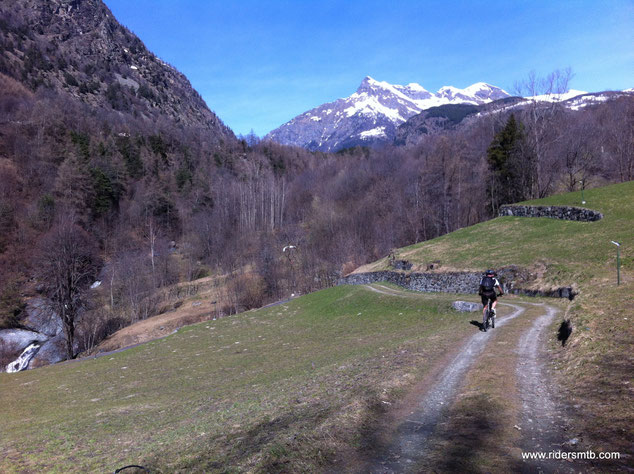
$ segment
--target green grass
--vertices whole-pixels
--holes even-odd
[[[441,272],[443,267],[475,270],[512,265],[530,267],[540,262],[547,266],[546,282],[553,284],[582,284],[599,275],[606,278],[616,277],[615,258],[616,252],[612,240],[621,242],[621,268],[624,273],[632,273],[634,267],[634,181],[585,191],[586,207],[602,212],[605,218],[596,222],[577,222],[540,218],[503,217],[458,230],[438,238],[400,249],[396,252],[396,256],[420,266],[436,261],[441,262]],[[580,192],[574,192],[523,203],[537,205],[580,205]],[[369,271],[387,269],[387,260],[383,259],[362,268]]]
[[[130,463],[149,465],[158,470],[224,470],[231,466],[267,469],[282,462],[302,471],[326,461],[339,445],[330,446],[329,436],[346,443],[361,443],[364,420],[379,395],[397,388],[414,368],[411,357],[432,361],[439,344],[449,344],[472,329],[465,316],[449,310],[451,298],[445,295],[416,295],[405,297],[381,295],[362,287],[336,287],[299,298],[289,303],[187,327],[171,336],[117,354],[13,374],[0,374],[0,401],[2,426],[0,471],[106,471]]]

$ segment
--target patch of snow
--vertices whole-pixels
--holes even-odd
[[[94,282],[90,287],[90,289],[94,289],[98,288],[101,284],[102,282],[98,280]]]
[[[571,109],[576,111],[589,105],[592,105],[597,103],[604,102],[610,99],[610,97],[606,95],[599,95],[595,96],[582,96],[577,98],[573,98],[567,106]]]
[[[369,117],[376,117],[382,115],[386,117],[395,123],[403,123],[406,119],[401,116],[398,109],[394,109],[384,105],[379,102],[378,98],[374,97],[364,97],[363,100],[353,101],[350,106],[343,111],[346,116],[349,117],[360,114]]]
[[[131,69],[136,70],[138,70],[138,67],[134,65],[133,66],[132,64]]]
[[[311,115],[310,120],[313,121],[317,122],[322,120],[322,118],[318,116],[312,116]]]
[[[361,132],[359,136],[363,139],[376,138],[381,137],[385,137],[386,135],[385,130],[386,126],[380,126],[382,127],[377,127],[373,129]]]
[[[405,86],[405,87],[413,91],[422,92],[427,92],[427,91],[424,87],[417,83],[410,83]]]
[[[544,94],[535,96],[525,97],[530,100],[539,101],[537,102],[545,101],[552,102],[559,101],[563,101],[582,95],[587,94],[587,91],[581,91],[572,89],[567,92],[560,94]]]

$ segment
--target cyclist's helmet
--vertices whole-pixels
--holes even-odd
[[[487,275],[497,276],[497,273],[493,270],[490,269],[485,272],[486,276]]]

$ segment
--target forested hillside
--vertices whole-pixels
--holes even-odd
[[[571,190],[634,178],[633,97],[623,97],[576,110],[564,110],[556,104],[538,109],[484,115],[461,126],[425,136],[409,147],[355,148],[327,154],[260,141],[254,136],[239,141],[212,113],[182,75],[150,53],[136,36],[118,24],[101,1],[1,0],[0,9],[0,327],[20,326],[31,297],[42,296],[53,308],[77,319],[78,352],[84,350],[114,330],[162,311],[158,289],[207,275],[226,274],[231,302],[216,311],[222,315],[331,285],[343,274],[398,247],[428,239],[492,217],[498,206],[511,200],[545,196],[561,189]],[[72,274],[72,288],[63,287],[60,261]],[[97,290],[88,289],[95,280],[102,282]]]

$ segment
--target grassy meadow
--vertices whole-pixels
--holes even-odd
[[[391,398],[397,396],[462,337],[473,332],[469,317],[449,309],[455,295],[385,295],[360,287],[335,287],[298,298],[288,303],[182,328],[174,335],[98,359],[87,359],[14,374],[0,374],[0,409],[2,421],[0,472],[110,471],[127,464],[140,464],[162,472],[182,471],[271,470],[311,470],[334,461],[334,454],[346,447],[364,447],[366,431],[372,432],[373,418]]]

